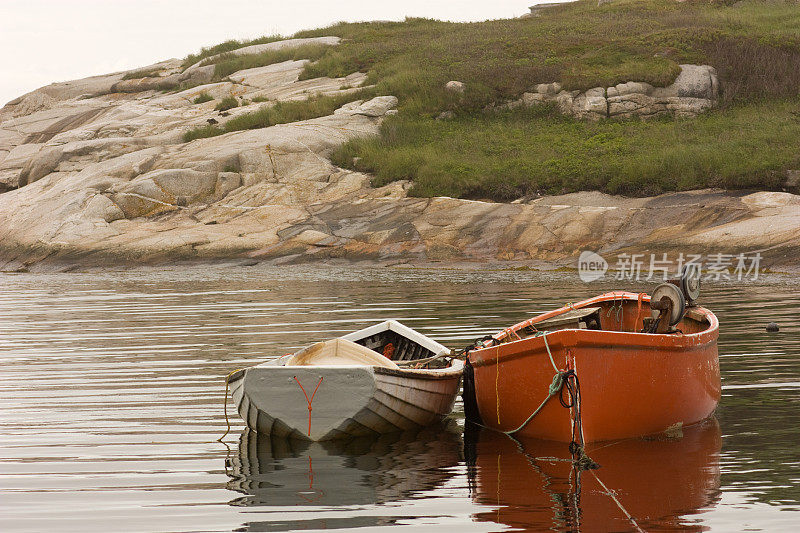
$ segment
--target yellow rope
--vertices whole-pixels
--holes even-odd
[[[496,404],[497,420],[498,426],[500,423],[500,410],[499,387],[499,371],[500,367],[499,360],[499,347],[496,347],[496,381],[495,385],[496,393]]]
[[[244,369],[239,368],[233,371],[228,374],[225,379],[225,394],[223,406],[224,406],[224,411],[225,419],[227,427],[226,432],[216,441],[222,442],[225,437],[230,433],[231,427],[228,416],[227,412],[227,408],[229,387],[229,380],[232,375],[237,372]]]

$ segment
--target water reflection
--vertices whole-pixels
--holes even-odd
[[[632,439],[610,443],[601,443],[589,450],[590,456],[601,465],[601,469],[581,472],[572,467],[566,447],[563,443],[534,440],[517,441],[495,431],[474,429],[465,433],[465,454],[472,498],[476,502],[494,508],[475,514],[477,520],[505,525],[516,529],[539,530],[615,531],[664,529],[701,530],[701,526],[692,523],[692,515],[715,503],[719,499],[721,433],[717,421],[713,419],[698,426],[685,429],[682,438],[662,438],[655,440]]]
[[[463,461],[460,428],[451,421],[412,432],[317,443],[271,437],[246,429],[241,434],[238,448],[227,461],[227,471],[230,479],[226,487],[245,495],[230,502],[234,506],[257,507],[291,507],[300,506],[322,508],[377,505],[404,500],[435,490],[455,475],[454,468]],[[323,525],[306,516],[294,522],[250,522],[246,529],[262,531],[333,527],[329,519]],[[392,517],[370,516],[353,516],[352,519],[335,519],[336,527],[359,527],[392,523]]]
[[[223,467],[227,450],[215,440],[225,431],[222,377],[231,371],[380,320],[395,318],[454,348],[529,316],[611,289],[642,290],[646,285],[608,280],[588,286],[577,282],[577,274],[518,271],[463,271],[343,267],[238,267],[209,265],[133,271],[57,274],[0,274],[0,410],[0,531],[109,531],[123,526],[128,531],[229,531],[237,528],[275,530],[371,527],[396,524],[453,531],[495,531],[520,522],[508,513],[526,513],[539,522],[525,527],[561,529],[579,519],[582,530],[605,529],[593,504],[615,519],[610,529],[627,530],[633,528],[588,474],[581,474],[580,513],[569,506],[569,477],[558,464],[536,464],[549,478],[533,476],[529,461],[514,474],[504,463],[516,449],[498,454],[474,454],[468,477],[459,435],[421,435],[412,442],[385,444],[386,453],[324,451],[312,456],[314,487],[326,490],[326,500],[278,499],[291,488],[285,476],[296,471],[294,494],[309,490],[308,453],[270,455],[256,468],[249,459],[246,475],[234,437],[230,435],[232,479]],[[800,508],[800,324],[795,318],[800,301],[797,277],[772,276],[753,284],[704,284],[701,302],[717,314],[721,324],[719,345],[724,394],[717,413],[722,432],[720,500],[712,493],[719,484],[714,445],[695,454],[669,453],[658,471],[641,465],[641,485],[619,482],[611,473],[629,458],[609,463],[600,450],[592,454],[603,466],[596,474],[613,491],[645,529],[796,530]],[[380,465],[408,451],[406,466],[387,471]],[[682,442],[646,442],[647,447],[674,446],[691,449],[689,429]],[[763,328],[771,320],[781,324],[780,334],[767,334]],[[523,479],[516,496],[507,491],[516,474]],[[258,460],[262,438],[256,447],[240,455]],[[497,489],[486,485],[500,474],[499,520]],[[685,495],[663,485],[685,483]],[[527,443],[524,449],[535,457],[545,453]],[[236,432],[243,427],[229,407]],[[481,436],[474,448],[479,449],[490,436]],[[679,477],[684,466],[691,475]],[[457,403],[455,417],[464,411]]]

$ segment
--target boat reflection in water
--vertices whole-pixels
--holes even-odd
[[[624,531],[635,530],[703,530],[690,516],[710,507],[717,501],[720,487],[719,455],[721,447],[721,432],[715,418],[684,430],[682,438],[633,439],[589,445],[587,452],[602,468],[579,472],[572,467],[566,447],[563,443],[530,439],[517,442],[502,434],[488,430],[473,429],[465,434],[465,453],[472,496],[476,503],[492,506],[493,510],[477,514],[476,519],[528,530]]]
[[[411,432],[368,437],[317,442],[275,438],[247,429],[241,434],[238,451],[229,458],[227,471],[230,478],[227,488],[245,494],[230,503],[239,506],[261,506],[275,508],[300,506],[305,512],[289,523],[249,523],[250,528],[256,530],[375,526],[391,523],[391,518],[376,516],[351,516],[322,522],[308,517],[312,507],[324,509],[351,506],[367,506],[406,499],[434,490],[453,477],[456,465],[463,464],[461,429],[450,420]],[[293,510],[287,508],[284,518]]]

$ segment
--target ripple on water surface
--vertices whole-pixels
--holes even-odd
[[[777,277],[746,285],[724,284],[706,286],[701,301],[719,315],[723,398],[714,421],[685,431],[683,439],[668,441],[631,440],[594,450],[604,468],[577,479],[562,462],[548,460],[564,451],[543,442],[515,442],[482,433],[462,435],[460,403],[451,422],[414,434],[328,445],[277,442],[245,431],[237,416],[226,446],[214,441],[225,431],[223,377],[230,371],[387,318],[396,318],[454,348],[530,315],[613,288],[646,289],[650,287],[578,283],[576,273],[494,272],[398,269],[230,267],[222,266],[119,272],[52,274],[0,274],[0,425],[0,527],[4,531],[184,531],[349,529],[403,524],[427,529],[434,526],[455,530],[541,529],[624,530],[634,527],[625,512],[643,529],[784,529],[800,521],[800,465],[796,445],[800,440],[800,328],[795,317],[800,298],[795,280]],[[769,320],[781,324],[780,334],[765,333]],[[617,503],[605,494],[600,482],[616,493]]]

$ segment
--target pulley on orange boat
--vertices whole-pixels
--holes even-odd
[[[681,275],[681,286],[687,301],[687,306],[694,306],[700,294],[700,287],[701,273],[699,268],[689,268],[688,266],[684,266]]]
[[[686,305],[690,307],[695,306],[700,294],[700,289],[701,271],[696,265],[690,264],[682,267],[678,277],[668,281],[680,289],[686,301]]]
[[[682,291],[676,285],[668,283],[664,283],[657,286],[651,295],[650,306],[653,320],[648,332],[653,333],[666,333],[671,331],[671,328],[678,324],[683,317],[686,306],[686,302]]]

